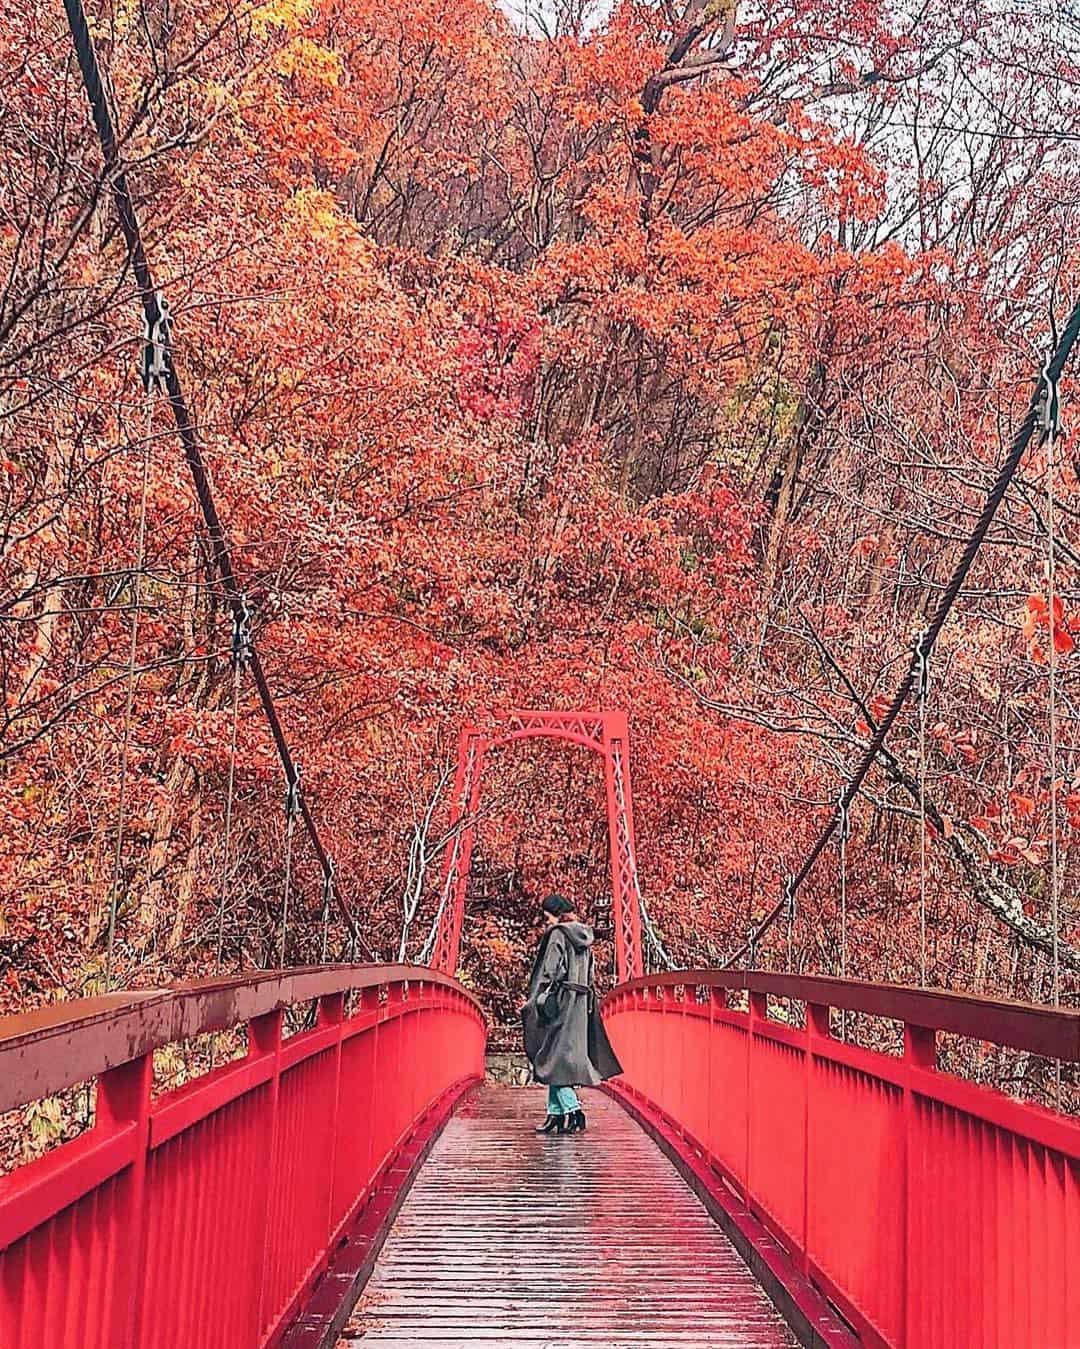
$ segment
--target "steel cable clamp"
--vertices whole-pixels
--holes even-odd
[[[1056,439],[1060,434],[1060,407],[1058,378],[1053,376],[1051,370],[1052,354],[1047,357],[1042,369],[1043,388],[1040,409],[1040,422],[1044,439],[1052,436]]]
[[[838,837],[841,844],[845,843],[850,839],[851,833],[850,806],[846,800],[847,786],[841,791],[837,804],[837,813]]]
[[[171,317],[167,302],[162,292],[158,291],[154,297],[157,315],[146,320],[144,332],[144,343],[140,373],[144,391],[148,396],[151,392],[168,393],[167,381],[169,366],[169,352],[172,340]]]
[[[931,676],[930,665],[930,651],[925,649],[923,644],[927,635],[926,629],[917,640],[915,648],[916,678],[916,694],[919,702],[924,705],[929,698]]]
[[[241,595],[238,600],[238,606],[233,609],[233,629],[230,661],[234,669],[243,670],[250,660],[252,644],[252,614],[245,597]]]
[[[294,769],[295,776],[288,782],[286,794],[285,805],[287,819],[291,821],[299,814],[301,789],[300,784],[300,766],[295,764]]]

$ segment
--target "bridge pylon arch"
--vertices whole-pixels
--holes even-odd
[[[470,864],[474,842],[485,758],[490,750],[526,739],[549,738],[577,744],[599,755],[603,762],[609,835],[610,866],[617,980],[621,982],[643,974],[641,926],[630,770],[628,719],[622,711],[548,711],[519,709],[495,713],[485,718],[483,726],[468,724],[461,729],[449,825],[451,837],[444,865],[437,918],[430,950],[430,965],[451,974],[457,969]]]

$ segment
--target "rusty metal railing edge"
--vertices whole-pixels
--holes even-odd
[[[51,1004],[34,1011],[0,1018],[0,1114],[98,1076],[159,1047],[211,1031],[226,1029],[274,1010],[319,997],[379,986],[410,983],[445,986],[458,992],[480,1009],[476,995],[450,976],[425,966],[348,964],[304,967],[193,981],[161,989],[112,994]]]
[[[1080,1011],[978,996],[942,989],[873,983],[826,976],[728,970],[690,969],[643,976],[615,986],[605,998],[605,1004],[620,994],[675,987],[704,987],[784,998],[875,1016],[922,1028],[988,1042],[1067,1062],[1080,1062]]]

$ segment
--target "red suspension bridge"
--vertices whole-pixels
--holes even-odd
[[[1070,1062],[1080,1059],[1080,1015],[927,990],[728,970],[672,972],[623,980],[605,999],[605,1021],[626,1070],[609,1095],[626,1109],[602,1108],[587,1135],[539,1140],[531,1133],[532,1093],[483,1086],[485,1023],[474,997],[444,973],[424,967],[332,966],[264,974],[64,1004],[0,1023],[0,1111],[96,1077],[95,1127],[0,1181],[0,1342],[6,1349],[335,1345],[374,1270],[353,1326],[358,1336],[420,1344],[813,1345],[1050,1347],[1080,1343],[1080,1127],[1073,1121],[936,1069],[941,1037],[960,1036]],[[176,1090],[153,1093],[153,1050],[203,1033],[246,1026],[247,1052]],[[902,1053],[874,1052],[840,1039],[838,1012],[884,1017],[902,1028]],[[316,1000],[312,1028],[283,1039],[285,1009]],[[394,1218],[418,1170],[421,1178],[394,1228]],[[456,1107],[460,1117],[423,1162]]]
[[[928,990],[729,969],[643,973],[641,930],[649,925],[636,878],[626,719],[622,714],[518,712],[464,732],[454,799],[457,825],[430,941],[431,966],[330,966],[260,973],[148,993],[107,995],[0,1021],[0,1113],[96,1078],[95,1124],[89,1131],[0,1181],[0,1342],[4,1349],[334,1345],[342,1333],[396,1343],[972,1346],[1039,1349],[1080,1344],[1080,1124],[937,1069],[939,1042],[957,1036],[1055,1060],[1080,1061],[1080,1013]],[[536,1139],[523,1116],[523,1093],[483,1083],[485,1022],[475,998],[451,977],[465,910],[468,865],[485,748],[536,735],[573,741],[602,756],[607,783],[617,977],[603,1013],[626,1074],[610,1086],[592,1131],[569,1139]],[[176,1090],[154,1092],[153,1051],[199,1035],[242,1029],[247,1051]],[[847,1037],[848,1015],[882,1018],[896,1029],[896,1053],[864,1048]],[[286,1011],[310,1003],[308,1028],[284,1037]]]
[[[1019,462],[1035,437],[1053,454],[1058,380],[1080,327],[1079,305],[1038,379],[1032,402],[954,572],[890,702],[844,787],[835,813],[781,895],[721,970],[673,970],[638,884],[627,715],[614,711],[509,711],[462,732],[445,873],[432,928],[417,965],[333,965],[252,973],[158,991],[113,992],[0,1021],[0,1114],[86,1084],[93,1094],[92,1127],[0,1180],[0,1349],[201,1349],[213,1346],[331,1346],[344,1338],[413,1344],[904,1346],[915,1349],[1053,1349],[1080,1344],[1080,1125],[1065,1114],[1039,1108],[940,1069],[940,1049],[959,1038],[1064,1063],[1080,1062],[1080,1013],[936,991],[730,968],[795,907],[798,889],[834,835],[845,844],[848,812],[874,763],[896,766],[885,740],[913,696],[923,721],[931,651]],[[485,1017],[455,974],[486,753],[534,736],[565,740],[600,756],[606,782],[616,979],[602,1010],[625,1072],[596,1104],[586,1136],[538,1139],[528,1127],[526,1094],[484,1085]],[[299,822],[324,872],[325,900],[357,942],[354,914],[339,894],[251,636],[249,615],[169,348],[167,307],[154,285],[80,0],[64,1],[147,325],[145,383],[169,402],[202,512],[219,589],[233,615],[236,680],[250,671],[279,755],[288,792],[289,844]],[[178,1089],[155,1086],[154,1052],[210,1033],[239,1051]],[[887,1023],[870,1048],[848,1034],[851,1017]],[[285,857],[282,932],[288,915],[289,853]],[[1054,907],[1054,1001],[1059,987]]]

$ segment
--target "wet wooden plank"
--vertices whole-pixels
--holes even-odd
[[[415,1345],[423,1349],[458,1349],[467,1343],[497,1349],[521,1346],[551,1349],[776,1349],[797,1343],[728,1240],[660,1150],[614,1102],[596,1091],[585,1095],[590,1127],[585,1135],[543,1138],[531,1130],[542,1114],[542,1091],[487,1086],[466,1101],[434,1147],[400,1213],[339,1349]]]

